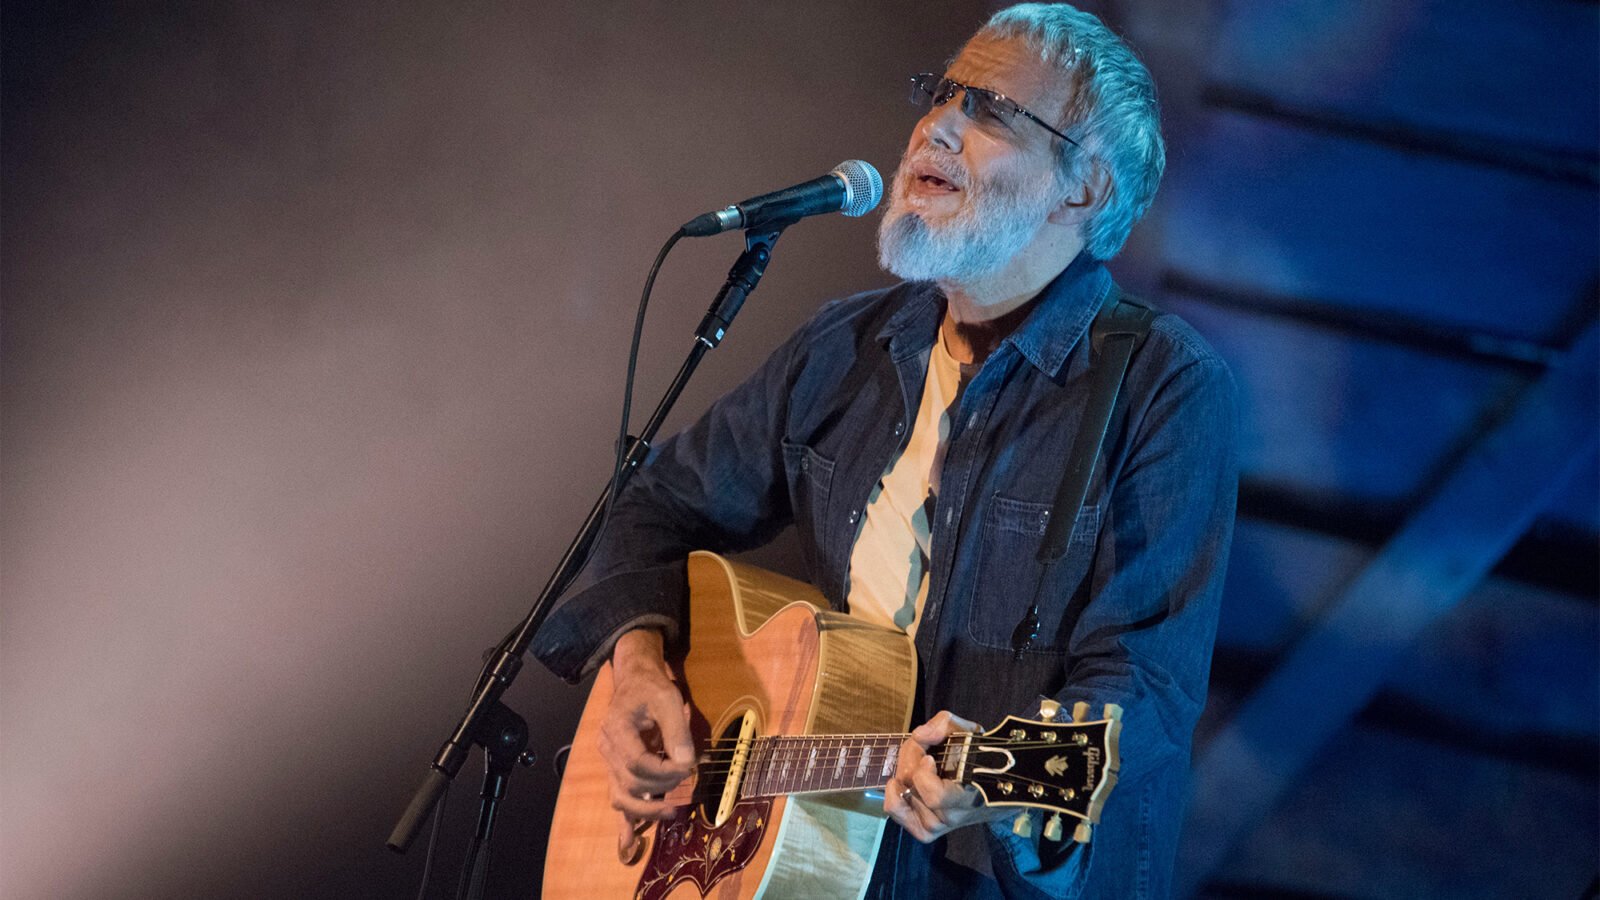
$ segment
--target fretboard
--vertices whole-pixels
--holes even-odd
[[[800,793],[865,790],[884,787],[894,773],[899,750],[906,735],[825,735],[821,736],[769,736],[753,740],[739,794],[744,799]]]

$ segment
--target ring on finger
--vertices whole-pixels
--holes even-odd
[[[913,788],[908,786],[901,791],[899,796],[902,802],[908,805],[910,804],[911,800],[915,795],[915,792]]]

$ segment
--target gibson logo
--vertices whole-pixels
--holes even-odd
[[[1097,747],[1088,747],[1085,751],[1086,775],[1084,785],[1085,790],[1093,789],[1097,782],[1097,771],[1101,762],[1101,750]]]

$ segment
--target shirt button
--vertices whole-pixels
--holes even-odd
[[[809,457],[802,457],[800,465],[801,472],[808,472],[810,467],[810,462]]]
[[[894,436],[899,436],[903,434],[905,430],[905,424],[903,420],[896,422],[893,430]]]
[[[852,525],[856,524],[860,516],[860,510],[852,509],[848,516],[848,522]]]

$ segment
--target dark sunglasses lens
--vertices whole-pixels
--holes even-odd
[[[968,117],[977,122],[994,121],[1004,121],[1001,105],[993,92],[979,88],[969,88],[965,91],[962,110]]]

